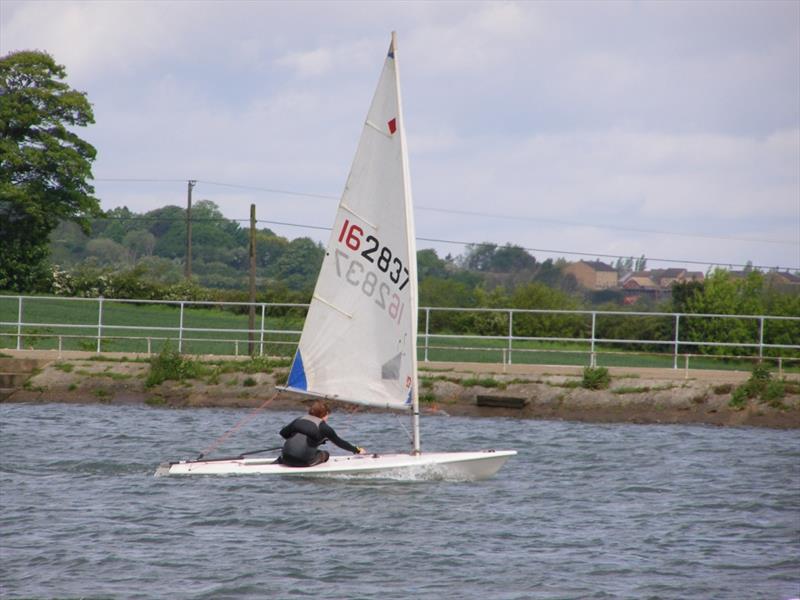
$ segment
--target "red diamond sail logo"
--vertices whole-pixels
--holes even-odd
[[[396,123],[396,118],[394,118],[389,121],[388,122],[388,127],[391,134],[395,133],[397,128]]]

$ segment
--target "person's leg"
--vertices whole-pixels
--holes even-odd
[[[322,450],[316,452],[317,453],[314,459],[308,466],[312,466],[323,463],[328,461],[330,456],[329,452]]]

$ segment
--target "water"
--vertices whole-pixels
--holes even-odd
[[[800,596],[800,439],[797,432],[688,426],[591,425],[556,422],[432,417],[423,419],[423,447],[430,450],[470,450],[496,446],[520,450],[493,479],[484,482],[315,480],[247,477],[153,478],[154,469],[162,459],[191,457],[247,413],[234,410],[163,410],[144,407],[0,404],[0,597],[168,598],[285,598],[315,596],[335,598],[749,598],[785,599]],[[330,422],[344,438],[374,450],[406,450],[406,435],[395,415],[335,414]],[[278,429],[297,414],[266,411],[228,445],[230,451],[275,445]]]

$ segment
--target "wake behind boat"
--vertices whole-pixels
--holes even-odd
[[[444,452],[426,453],[420,452],[417,347],[418,293],[414,222],[395,38],[394,32],[339,206],[286,387],[281,389],[308,396],[412,412],[413,446],[410,454],[381,454],[332,457],[326,462],[312,467],[290,467],[268,459],[237,457],[164,463],[158,469],[156,475],[242,474],[393,476],[415,472],[445,479],[482,479],[494,475],[515,451]]]

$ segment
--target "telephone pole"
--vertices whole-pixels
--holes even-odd
[[[256,209],[255,204],[251,204],[250,211],[250,233],[249,256],[249,315],[248,326],[249,332],[248,336],[249,342],[249,352],[250,356],[255,356],[255,345],[254,341],[256,288],[255,280],[256,272]]]
[[[186,227],[186,247],[185,270],[185,276],[187,280],[190,280],[192,275],[192,227],[191,222],[192,194],[192,189],[196,184],[196,180],[188,180],[187,193]]]

